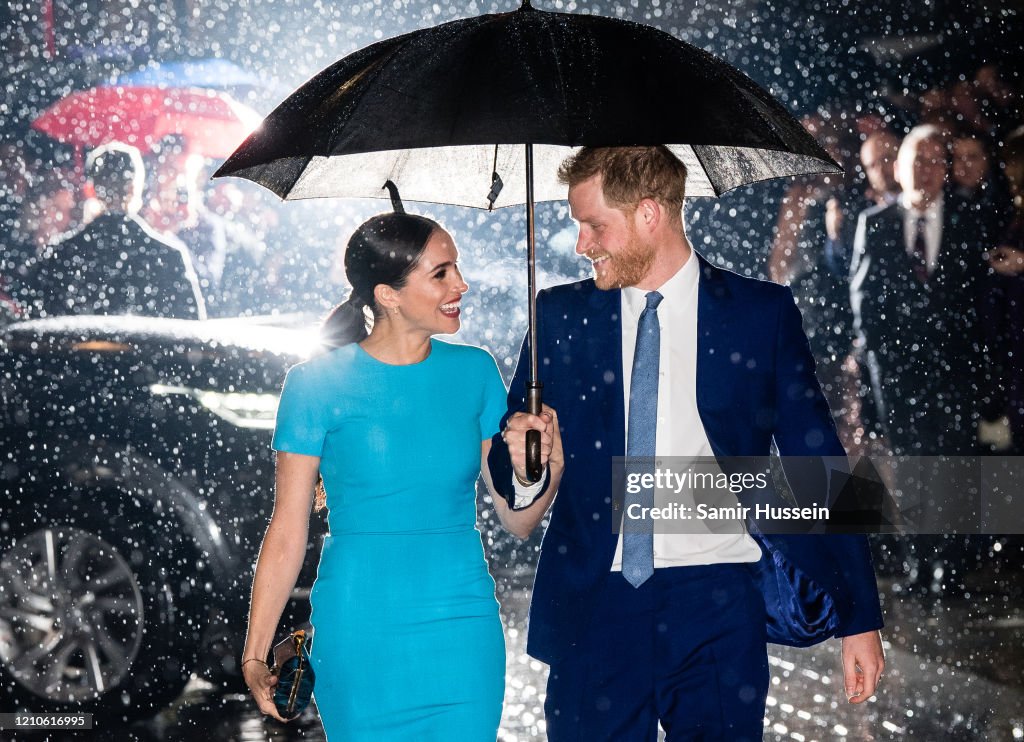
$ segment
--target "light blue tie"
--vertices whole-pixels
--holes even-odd
[[[646,294],[647,304],[639,319],[630,385],[626,458],[642,458],[647,460],[628,465],[628,472],[650,473],[652,468],[650,460],[655,456],[660,348],[660,326],[656,309],[663,298],[656,290]],[[649,518],[633,532],[623,528],[623,545],[622,572],[626,580],[635,587],[639,587],[653,575],[653,530]],[[654,488],[640,488],[640,492],[632,494],[627,491],[625,498],[626,513],[633,503],[649,508],[654,506]]]

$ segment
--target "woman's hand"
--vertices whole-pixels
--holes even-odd
[[[274,689],[278,681],[277,676],[271,673],[269,668],[263,661],[244,661],[242,669],[244,679],[261,712],[282,722],[287,722],[278,712],[273,700]]]

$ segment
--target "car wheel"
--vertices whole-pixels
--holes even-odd
[[[138,491],[95,456],[82,462],[35,470],[15,488],[21,500],[6,521],[9,527],[0,542],[0,678],[7,693],[21,709],[36,711],[71,709],[101,711],[126,720],[153,715],[180,693],[192,673],[197,641],[191,642],[194,610],[174,589],[181,584],[181,569],[195,559],[166,521],[154,522],[154,509]]]
[[[0,592],[4,597],[0,617],[7,622],[8,632],[0,644],[0,658],[9,669],[14,680],[35,696],[62,703],[86,702],[126,682],[141,649],[145,612],[140,587],[129,565],[115,547],[94,533],[66,525],[36,530],[21,538],[0,559]]]

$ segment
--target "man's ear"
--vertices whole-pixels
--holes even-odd
[[[649,233],[655,231],[661,223],[665,216],[663,208],[656,200],[649,198],[645,198],[640,201],[634,214],[636,227]]]

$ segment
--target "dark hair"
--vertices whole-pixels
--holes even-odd
[[[431,235],[442,227],[436,222],[423,216],[403,213],[387,213],[372,217],[357,228],[348,243],[344,259],[346,276],[353,288],[347,300],[333,309],[324,321],[321,330],[321,341],[333,349],[361,340],[367,336],[368,330],[365,308],[369,307],[375,317],[379,316],[379,307],[375,304],[374,288],[382,284],[401,289],[420,258]]]
[[[86,161],[86,175],[93,185],[97,198],[106,203],[132,194],[134,189],[141,193],[144,177],[144,165],[140,152],[136,147],[119,142],[113,142],[91,151]]]

